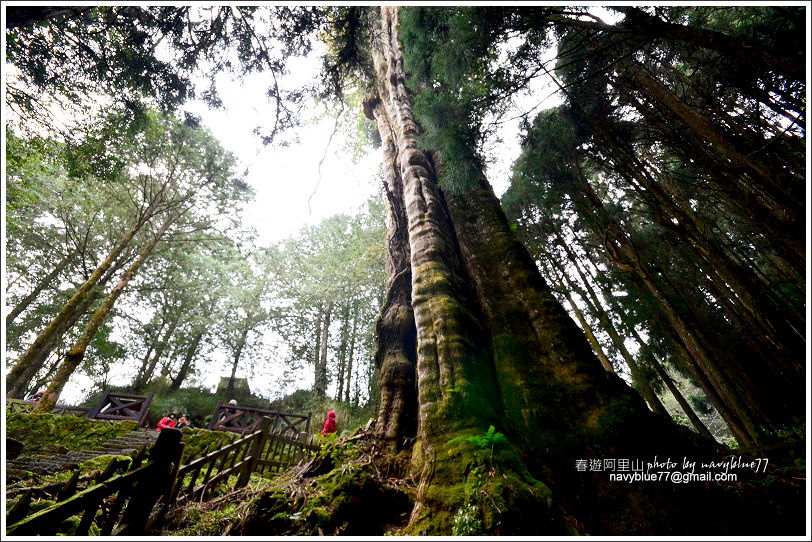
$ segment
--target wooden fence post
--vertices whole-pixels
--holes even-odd
[[[165,517],[173,503],[177,494],[175,490],[176,486],[181,485],[183,480],[178,478],[178,473],[183,456],[184,445],[180,442],[175,449],[171,464],[167,483],[162,493],[163,503],[159,511],[152,522],[148,523],[147,530],[157,523],[162,523]]]
[[[98,403],[91,408],[86,417],[90,419],[94,419],[99,413],[102,407],[104,406],[108,399],[108,397],[111,392],[112,391],[108,389],[103,392],[103,394]]]
[[[222,402],[218,400],[215,410],[209,423],[207,429],[212,430],[216,425],[218,421],[218,416],[221,410]]]
[[[267,441],[270,430],[271,418],[266,416],[260,425],[261,434],[255,443],[251,452],[250,460],[244,465],[234,489],[242,488],[246,486],[250,478],[250,474],[255,470],[259,460]]]
[[[181,430],[170,428],[163,428],[150,454],[150,465],[151,471],[148,476],[144,476],[134,487],[130,501],[124,512],[122,526],[114,535],[139,535],[144,534],[151,511],[160,496],[167,493],[167,487],[171,488],[174,482],[173,475],[176,471],[173,466],[174,462],[178,461],[180,443],[182,435]]]

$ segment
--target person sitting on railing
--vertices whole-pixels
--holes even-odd
[[[171,413],[170,415],[162,418],[157,424],[156,431],[160,431],[164,428],[174,428],[176,424],[175,419],[175,414]]]
[[[45,386],[41,386],[34,395],[27,399],[35,402],[39,402],[41,400],[46,388]]]
[[[237,403],[236,399],[232,399],[228,401],[228,406],[223,405],[222,412],[217,424],[221,424],[226,427],[238,427],[238,424],[236,420],[236,414],[240,414],[240,411],[236,410]]]

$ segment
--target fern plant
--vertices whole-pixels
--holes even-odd
[[[502,433],[496,431],[494,426],[490,425],[488,430],[484,434],[465,437],[457,437],[449,440],[448,443],[466,442],[470,443],[478,450],[485,450],[490,449],[489,460],[492,459],[494,450],[501,446],[506,446],[509,442],[506,436]]]

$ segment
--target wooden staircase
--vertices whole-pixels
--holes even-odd
[[[67,451],[62,453],[55,453],[26,455],[6,462],[6,484],[25,477],[29,471],[39,475],[48,474],[61,470],[74,468],[84,461],[103,455],[125,455],[134,457],[144,452],[156,442],[159,432],[148,429],[137,429],[124,435],[111,439],[99,446],[90,450]]]

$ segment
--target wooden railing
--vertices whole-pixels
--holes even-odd
[[[59,404],[55,404],[51,412],[52,414],[69,415],[80,417],[86,417],[91,409],[88,407],[83,407]],[[21,413],[30,413],[38,403],[35,401],[29,400],[9,399],[7,404],[11,407],[12,412]]]
[[[193,501],[205,501],[219,485],[236,489],[247,485],[252,473],[274,473],[289,468],[310,457],[319,447],[305,442],[303,438],[297,440],[273,433],[274,418],[267,416],[256,430],[225,446],[187,464],[179,466],[183,449],[181,430],[165,428],[161,431],[158,440],[150,453],[151,462],[141,468],[141,455],[134,460],[130,472],[110,478],[111,466],[99,479],[100,483],[74,494],[78,477],[78,470],[59,498],[64,499],[50,507],[25,517],[31,494],[21,497],[7,516],[6,535],[50,535],[56,533],[64,520],[73,516],[83,514],[73,535],[86,536],[95,521],[102,536],[113,535],[141,535],[160,524],[171,507]]]
[[[168,502],[182,503],[191,500],[206,500],[206,496],[218,485],[226,482],[232,477],[237,476],[233,488],[245,487],[252,473],[275,473],[289,468],[308,458],[320,448],[306,443],[303,439],[295,440],[273,433],[275,419],[270,416],[263,418],[258,428],[238,440],[189,463],[179,469],[175,487]]]
[[[105,390],[99,402],[94,407],[83,407],[59,404],[55,405],[51,412],[52,414],[70,415],[102,420],[129,420],[136,421],[140,426],[144,426],[149,416],[149,407],[153,398],[153,393],[144,396],[120,393]],[[8,399],[8,404],[13,412],[24,413],[30,413],[38,403],[31,400]]]
[[[172,493],[168,502],[176,502],[180,504],[189,500],[204,500],[208,493],[218,485],[227,481],[232,476],[238,476],[234,488],[244,487],[247,483],[251,473],[256,467],[258,457],[265,446],[270,426],[270,419],[265,419],[257,430],[246,436],[183,466],[179,470]]]
[[[298,440],[292,439],[284,436],[271,433],[268,437],[264,450],[260,453],[255,470],[258,474],[275,473],[279,473],[297,464],[310,458],[313,454],[319,450],[319,446],[307,443],[305,435]]]
[[[63,490],[62,501],[21,519],[30,502],[30,493],[20,499],[7,516],[6,535],[52,535],[57,533],[66,519],[82,514],[75,531],[71,535],[86,536],[95,522],[101,535],[139,535],[148,532],[150,528],[161,520],[162,516],[153,516],[152,511],[157,501],[169,492],[177,471],[183,448],[180,431],[170,429],[162,431],[150,454],[151,461],[144,466],[140,466],[140,459],[135,460],[129,472],[106,479],[115,470],[110,465],[100,477],[101,482],[66,498]],[[78,475],[78,470],[66,485],[75,489]]]
[[[225,404],[218,401],[210,422],[208,428],[210,430],[238,432],[243,434],[255,431],[264,417],[271,417],[270,434],[285,436],[298,441],[302,433],[309,433],[311,415],[294,414],[243,406]]]
[[[108,420],[130,420],[137,421],[139,425],[143,426],[149,414],[149,407],[153,398],[153,393],[144,396],[114,392],[110,390],[105,390],[99,402],[92,408],[88,414],[88,418]]]

